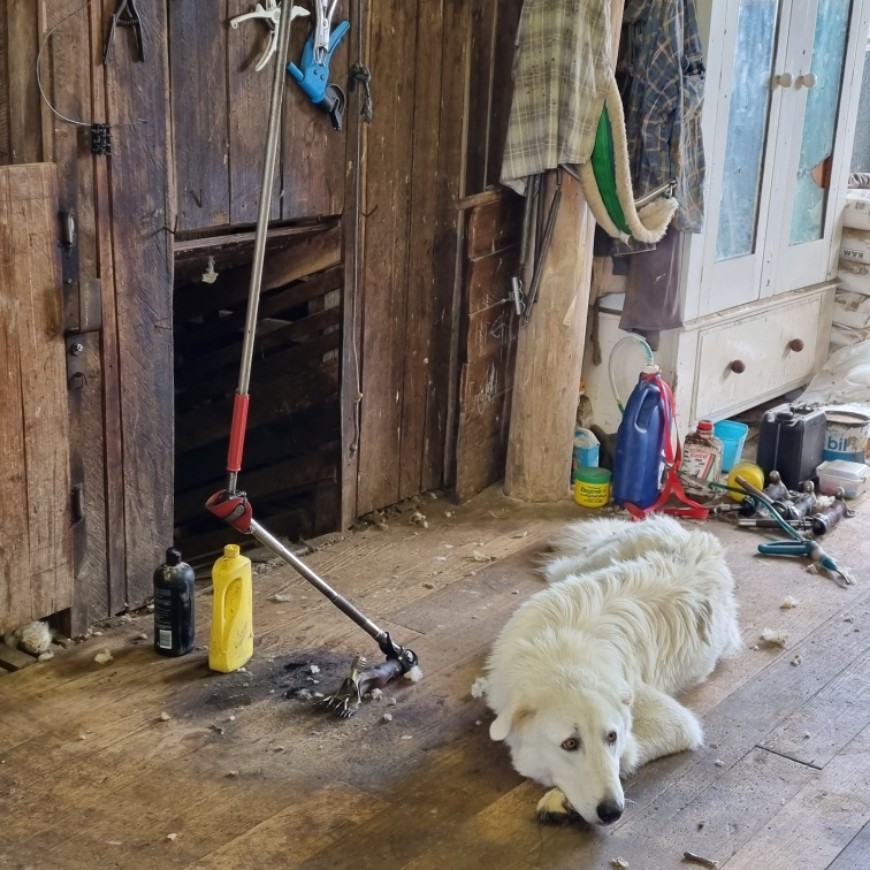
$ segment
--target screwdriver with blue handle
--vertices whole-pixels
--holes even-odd
[[[773,502],[765,493],[738,475],[734,480],[743,490],[764,505],[770,515],[791,540],[763,543],[758,546],[758,552],[765,555],[800,556],[809,558],[814,564],[821,565],[837,578],[842,585],[852,585],[854,581],[849,574],[838,566],[832,557],[827,554],[817,542],[806,538],[780,515]]]

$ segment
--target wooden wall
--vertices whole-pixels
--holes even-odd
[[[0,480],[4,497],[0,543],[0,633],[12,630],[32,620],[71,607],[74,589],[71,537],[72,522],[69,477],[69,451],[65,351],[62,335],[60,267],[56,238],[57,168],[51,163],[0,166],[0,364],[4,373],[0,380]]]
[[[459,366],[466,361],[459,339],[470,312],[468,296],[463,292],[465,212],[475,204],[475,196],[498,181],[511,95],[510,72],[520,1],[493,3],[481,0],[393,0],[376,4],[368,38],[369,60],[374,75],[375,123],[364,131],[365,171],[361,210],[364,216],[360,253],[361,293],[360,377],[362,398],[357,408],[345,408],[349,427],[359,426],[359,452],[345,451],[345,506],[356,516],[430,489],[455,483]]]
[[[334,20],[363,10],[332,62],[333,81],[343,82],[348,65],[360,59],[372,69],[373,124],[359,123],[359,93],[348,100],[344,132],[338,133],[289,81],[280,178],[273,193],[271,217],[275,225],[341,214],[343,237],[341,404],[341,513],[334,525],[348,525],[360,515],[436,487],[453,486],[464,498],[498,477],[503,467],[507,404],[494,416],[491,396],[483,420],[477,383],[465,368],[469,363],[487,364],[464,342],[470,317],[479,317],[480,291],[466,292],[466,215],[498,180],[512,92],[510,72],[521,1],[494,4],[483,0],[382,0],[358,4],[344,0]],[[262,27],[250,22],[235,30],[225,26],[228,18],[248,8],[242,0],[223,0],[210,16],[202,16],[195,0],[177,0],[170,6],[170,49],[179,213],[177,238],[193,246],[198,232],[254,220],[271,75],[251,71],[263,44]],[[471,469],[482,453],[457,454],[458,437],[472,418],[460,407],[467,400],[475,406],[474,433],[499,450],[485,459],[486,472]],[[507,329],[498,397],[502,402],[509,387],[510,345],[516,334]],[[296,57],[309,30],[304,19],[296,19],[290,55]],[[495,209],[485,221],[516,221],[516,209]]]
[[[275,57],[259,72],[254,69],[268,42],[265,24],[251,19],[233,28],[230,19],[254,8],[248,0],[221,0],[204,8],[200,0],[175,0],[169,6],[169,45],[178,217],[175,235],[176,455],[175,536],[188,556],[204,559],[238,536],[203,509],[207,497],[225,486],[227,442],[241,355],[242,332],[249,293],[255,222],[258,214]],[[251,403],[239,487],[249,494],[256,518],[274,533],[296,539],[339,527],[340,400],[339,396],[343,277],[342,213],[345,195],[347,130],[338,131],[287,76],[277,166],[270,190],[269,228],[250,389]],[[296,18],[291,34],[290,59],[298,61],[311,27],[310,19]],[[332,57],[333,82],[345,84],[350,42],[347,36]],[[347,14],[349,3],[339,3],[333,26]],[[216,274],[203,281],[211,267]]]
[[[501,478],[504,473],[519,319],[509,294],[518,263],[522,199],[507,192],[493,191],[490,199],[468,210],[464,254],[465,320],[461,331],[459,408],[454,489],[458,498],[464,500]]]
[[[143,601],[151,592],[151,573],[174,536],[173,513],[194,526],[197,504],[213,483],[203,471],[222,453],[220,428],[196,422],[221,417],[236,363],[246,264],[258,202],[272,70],[253,71],[267,34],[257,21],[230,28],[229,18],[252,9],[250,0],[172,0],[139,4],[146,58],[138,62],[130,29],[119,27],[107,65],[102,64],[105,34],[116,0],[45,0],[39,3],[0,1],[0,164],[46,161],[58,164],[58,210],[75,218],[76,244],[61,251],[66,351],[67,363],[71,484],[81,495],[82,519],[73,526],[77,596],[72,621],[76,626]],[[306,511],[312,532],[350,524],[359,515],[429,489],[452,485],[466,495],[498,473],[498,462],[471,476],[466,402],[476,350],[468,329],[493,291],[481,284],[478,249],[466,239],[467,227],[498,177],[511,94],[510,67],[521,0],[492,3],[487,0],[341,0],[336,18],[363,12],[333,59],[333,80],[343,82],[350,64],[360,58],[371,67],[374,124],[359,122],[359,93],[349,98],[344,131],[337,132],[288,79],[279,167],[273,190],[269,251],[284,279],[272,284],[263,344],[276,359],[257,358],[252,376],[262,394],[263,431],[254,437],[266,460],[250,480],[287,516]],[[112,155],[92,155],[89,125],[95,122],[111,124]],[[473,437],[501,439],[505,417],[490,413]],[[310,25],[297,18],[290,54],[298,56]],[[222,284],[198,281],[217,251]],[[283,352],[305,359],[304,373],[290,373],[279,363]],[[285,387],[295,396],[289,416],[276,410]],[[287,487],[279,493],[268,473],[273,458]],[[45,102],[37,90],[35,61],[40,47]],[[322,256],[306,259],[317,239],[329,239]],[[203,512],[215,535],[230,534]]]
[[[267,27],[255,20],[243,21],[236,29],[228,25],[231,18],[253,10],[253,0],[168,0],[171,97],[178,204],[178,233],[199,229],[251,225],[256,222],[275,58],[260,73],[253,70],[267,43]],[[341,214],[345,182],[345,134],[334,131],[325,115],[315,108],[288,76],[280,156],[272,193],[270,219],[284,221]],[[298,60],[310,28],[309,18],[295,18],[291,35],[290,59]],[[350,34],[333,55],[334,80],[343,83],[348,68]],[[334,25],[348,14],[349,0],[338,3]]]
[[[169,139],[168,82],[165,11],[162,4],[149,4],[144,23],[146,62],[136,62],[129,31],[120,29],[108,65],[101,64],[107,20],[118,4],[104,0],[86,5],[77,0],[49,0],[39,3],[0,1],[0,64],[8,72],[0,86],[0,163],[19,163],[43,160],[58,164],[59,185],[56,210],[73,216],[76,242],[61,253],[70,430],[71,484],[80,492],[81,520],[74,526],[76,595],[71,621],[73,628],[142,600],[150,593],[155,556],[171,542],[173,428],[172,424],[171,299],[172,273],[171,229],[174,207]],[[112,125],[112,156],[92,156],[89,127],[93,121]],[[36,58],[41,45],[40,71],[47,101],[41,100],[36,81]]]

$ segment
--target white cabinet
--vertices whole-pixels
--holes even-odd
[[[705,232],[688,240],[684,316],[689,319],[828,280],[836,275],[836,250],[833,241],[844,200],[867,29],[867,0],[727,0],[723,2],[698,1],[699,16],[709,28],[704,130],[708,166]]]
[[[762,304],[742,306],[698,319],[690,329],[684,330],[678,335],[674,387],[678,409],[685,409],[691,421],[704,418],[721,419],[806,384],[825,361],[828,351],[833,300],[831,289],[824,284],[809,288],[778,295]]]
[[[723,418],[808,382],[826,357],[836,271],[840,215],[844,204],[870,10],[870,0],[695,0],[704,43],[707,69],[703,125],[707,170],[705,189],[706,215],[704,232],[684,238],[682,264],[683,328],[669,337],[655,357],[674,386],[683,432],[700,417]],[[603,366],[584,365],[584,379],[595,409],[612,403],[606,370],[608,339],[602,336]]]
[[[806,384],[827,359],[833,303],[833,284],[822,284],[778,295],[761,303],[745,304],[698,318],[687,328],[664,333],[655,357],[674,393],[680,430],[683,436],[699,418],[721,419]],[[620,311],[607,307],[607,300],[599,315],[598,331],[604,358],[603,365],[593,365],[591,342],[585,349],[583,369],[584,388],[592,403],[592,421],[606,432],[615,432],[620,420],[617,399],[624,405],[647,358],[639,342],[625,341],[608,360],[613,349],[627,334],[618,328]]]

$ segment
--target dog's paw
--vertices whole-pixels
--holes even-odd
[[[582,817],[574,810],[561,790],[557,788],[552,788],[538,802],[536,810],[539,822],[549,824],[563,824],[575,821],[582,821]]]

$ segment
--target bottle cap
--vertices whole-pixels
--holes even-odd
[[[714,428],[712,421],[708,420],[699,420],[697,426],[697,430],[700,432],[712,432]]]
[[[173,567],[179,565],[182,560],[182,555],[180,551],[173,547],[171,547],[166,550],[166,565]]]
[[[224,547],[223,556],[226,558],[233,558],[238,557],[240,553],[240,549],[239,545],[235,544],[226,544]]]

